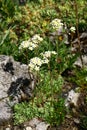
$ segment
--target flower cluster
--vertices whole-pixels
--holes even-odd
[[[45,58],[50,58],[52,54],[56,55],[57,53],[54,51],[46,51],[43,53],[40,54]]]
[[[39,57],[35,57],[31,59],[30,58],[30,62],[28,66],[29,66],[30,71],[35,70],[35,71],[39,71],[40,67],[43,63],[43,59],[42,61]]]
[[[54,51],[46,51],[43,53],[41,53],[41,55],[43,58],[43,63],[48,63],[49,62],[49,58],[50,58],[52,54],[54,55],[58,54]]]
[[[38,45],[33,43],[31,40],[27,40],[29,41],[23,41],[19,47],[19,50],[25,49],[29,48],[27,49],[32,50],[37,47],[38,47]]]
[[[43,38],[41,37],[37,34],[35,34],[31,39],[32,42],[36,44],[38,44],[43,41]]]
[[[43,42],[43,38],[41,37],[37,34],[35,35],[30,39],[26,41],[24,41],[20,44],[19,49],[19,50],[28,48],[28,49],[32,51],[33,49],[34,51],[34,48],[38,47],[38,45],[42,40]]]
[[[40,57],[35,57],[31,59],[30,58],[30,62],[28,66],[30,70],[31,71],[35,70],[33,71],[39,71],[42,64],[48,64],[49,63],[49,59],[53,53],[54,55],[58,54],[54,51],[47,51],[43,53],[41,53],[42,59],[38,58]]]
[[[72,33],[75,33],[76,28],[75,27],[71,27],[70,30]]]
[[[50,24],[54,30],[56,30],[60,29],[63,25],[63,24],[60,19],[54,19]]]
[[[28,41],[24,41],[20,44],[19,49],[20,50],[23,48],[28,48],[29,44]]]

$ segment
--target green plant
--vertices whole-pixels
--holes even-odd
[[[76,59],[79,54],[72,54],[71,50],[71,46],[65,44],[65,40],[63,35],[64,35],[69,32],[71,27],[75,27],[77,27],[77,31],[78,35],[79,35],[79,31],[82,32],[86,30],[87,10],[86,8],[87,4],[86,0],[81,1],[81,0],[76,1],[76,5],[75,6],[75,1],[66,0],[60,1],[62,0],[47,0],[49,1],[43,0],[32,0],[34,1],[28,0],[26,6],[18,6],[13,4],[12,0],[1,0],[0,3],[0,13],[1,11],[0,20],[0,30],[1,28],[0,35],[0,54],[11,55],[15,58],[15,60],[19,61],[23,63],[30,64],[30,61],[32,61],[32,58],[35,58],[35,64],[31,62],[34,68],[36,66],[39,71],[35,73],[37,75],[38,79],[38,83],[36,88],[34,92],[34,96],[31,98],[30,102],[25,102],[14,106],[14,119],[16,124],[21,123],[34,117],[36,117],[41,118],[41,119],[46,121],[52,125],[57,125],[61,124],[64,119],[65,115],[65,111],[64,100],[61,95],[62,91],[63,79],[61,75],[66,69],[72,69],[72,66]],[[74,75],[70,77],[67,76],[65,79],[71,82],[74,82],[84,90],[82,91],[86,90],[87,85],[87,77],[86,75],[87,71],[85,68],[81,69],[74,68],[73,71],[74,71]],[[43,41],[39,44],[32,40],[32,39],[35,34],[39,34],[43,39]],[[62,27],[66,25],[67,27],[68,28],[63,30],[62,35],[58,36],[55,29],[60,29],[58,28]],[[87,127],[86,124],[86,118],[85,116],[82,123],[83,127]],[[25,46],[21,50],[19,49],[22,42],[23,42]],[[50,40],[50,38],[52,33],[56,33],[54,34],[56,35],[53,34],[53,40]],[[69,39],[70,43],[73,40],[75,34],[74,34],[72,39]],[[58,21],[54,24],[49,24],[53,21]],[[26,47],[26,43],[28,43],[29,47]],[[79,52],[80,54],[80,46],[79,48]],[[49,55],[47,56],[47,58],[45,54]],[[75,28],[74,28],[74,32],[75,32]],[[76,13],[75,11],[76,8]],[[76,21],[77,18],[77,23]],[[80,40],[79,43],[80,45]],[[41,60],[38,59],[40,58]],[[38,65],[37,63],[38,60]],[[53,29],[52,26],[53,25]],[[78,37],[79,40],[79,36]]]
[[[87,116],[84,116],[82,117],[80,123],[81,121],[80,125],[80,128],[84,129],[83,130],[87,129]]]
[[[1,0],[0,3],[0,10],[1,14],[0,17],[6,19],[6,17],[13,17],[13,16],[15,12],[15,10],[14,5],[12,0],[7,0],[9,1],[3,0]]]
[[[81,87],[81,89],[85,90],[83,89],[87,87],[86,83],[87,85],[87,78],[86,80],[87,74],[87,67],[82,68],[84,69],[74,68],[72,68],[72,71],[74,75],[73,75],[67,79],[71,82],[77,83],[76,84]]]
[[[15,105],[14,110],[15,114],[14,112],[14,116],[15,122],[16,124],[21,123],[25,121],[34,118],[32,117],[42,118],[40,119],[44,120],[52,125],[57,125],[61,124],[64,119],[65,115],[65,111],[64,100],[61,96],[61,89],[63,82],[63,80],[61,76],[58,76],[57,81],[54,75],[53,82],[52,86],[50,86],[50,75],[46,72],[44,78],[44,73],[41,73],[41,80],[38,85],[35,91],[35,94],[33,98],[30,102],[31,103],[26,102],[28,103],[23,103]],[[53,87],[53,91],[52,89]]]

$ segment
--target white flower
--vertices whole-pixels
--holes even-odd
[[[44,64],[48,64],[49,62],[49,58],[51,58],[52,53],[54,55],[58,54],[54,51],[44,51],[46,52],[39,54],[42,56],[43,60],[42,59],[43,63]]]
[[[39,71],[40,67],[38,66],[36,66],[35,65],[34,70]]]
[[[39,57],[35,57],[31,59],[30,58],[30,62],[28,66],[29,66],[30,70],[32,70],[39,71],[40,67],[43,63],[43,62]]]
[[[38,45],[33,43],[32,41],[28,40],[29,41],[24,41],[20,44],[19,49],[20,50],[24,48],[24,49],[28,48],[30,50],[34,50],[34,48],[38,47]]]
[[[46,51],[45,53],[41,53],[41,54],[43,58],[41,60],[39,57],[35,57],[31,59],[30,58],[30,62],[28,66],[29,66],[30,71],[36,70],[34,71],[39,71],[40,68],[42,64],[48,64],[49,63],[49,59],[53,53],[54,55],[58,54],[54,51]]]
[[[38,45],[29,40],[29,42],[28,40],[29,44],[28,49],[30,50],[34,50],[37,46],[38,48]]]
[[[48,64],[49,62],[50,61],[46,58],[43,59],[43,64]]]
[[[46,58],[52,57],[51,56],[51,52],[49,51],[47,51],[41,55]]]
[[[52,54],[56,55],[57,53],[54,51],[46,51],[43,53],[40,54],[44,57],[42,58],[50,58]]]
[[[20,50],[24,48],[24,49],[27,48],[32,51],[33,50],[37,47],[38,47],[38,43],[39,43],[44,39],[42,38],[37,34],[33,36],[34,37],[26,41],[24,41],[20,44],[19,49]]]
[[[37,44],[41,42],[42,40],[43,42],[43,38],[41,37],[37,34],[36,34],[31,38],[33,39],[31,39],[33,43]]]
[[[34,68],[35,64],[30,61],[31,62],[27,65],[31,68]]]
[[[50,52],[55,55],[57,54],[57,52],[53,51]]]
[[[71,27],[70,30],[71,32],[75,33],[76,28],[75,27]]]
[[[63,24],[60,19],[54,19],[50,24],[54,30],[56,30],[60,29],[63,25]]]
[[[19,49],[19,50],[24,48],[28,48],[29,46],[29,42],[28,41],[24,41],[20,44]]]
[[[39,57],[35,57],[31,59],[30,62],[31,62],[40,66],[41,66],[42,62],[42,61]]]

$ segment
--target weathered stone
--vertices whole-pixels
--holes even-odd
[[[84,41],[86,44],[85,39],[87,42],[87,32],[83,32],[80,36],[80,40],[82,44]],[[74,44],[78,43],[78,38],[77,38],[71,43]]]
[[[34,74],[29,73],[28,68],[28,66],[24,64],[22,64],[19,62],[13,61],[15,60],[11,57],[3,55],[0,55],[0,126],[5,122],[9,120],[12,116],[13,115],[12,112],[12,106],[15,104],[24,100],[29,100],[32,95],[32,93],[34,89],[36,81],[34,76],[32,75]]]
[[[32,127],[36,127],[41,121],[36,118],[34,118],[28,122],[25,123],[25,125],[28,125]]]
[[[80,50],[83,54],[87,54],[87,32],[83,32],[80,36],[79,38],[80,42]],[[73,42],[72,40],[72,44],[73,48],[72,46],[72,52],[78,52],[79,50],[79,45],[78,38],[76,38]]]
[[[10,120],[12,116],[12,112],[11,108],[8,104],[8,99],[2,99],[4,100],[0,101],[0,126],[4,124],[2,123],[6,123],[4,122],[6,121],[10,122],[8,121]]]
[[[84,64],[85,67],[87,67],[87,56],[85,55],[83,56],[82,56],[82,61],[80,57],[78,57],[74,64],[75,66],[82,67]],[[83,64],[82,66],[82,63],[83,60]]]
[[[28,129],[26,130],[28,130],[29,127],[29,130],[32,130],[30,129],[35,130],[47,130],[50,125],[42,121],[37,118],[33,118],[33,119],[24,123],[24,127]]]
[[[77,124],[81,123],[80,122],[80,120],[75,118],[74,117],[74,122]]]
[[[44,123],[46,122],[42,122],[40,123],[36,126],[36,130],[47,130],[49,126],[49,124]]]
[[[68,96],[65,102],[65,106],[67,107],[71,104],[72,104],[76,107],[78,105],[77,102],[80,95],[81,94],[74,91],[75,90],[70,90],[68,94]]]

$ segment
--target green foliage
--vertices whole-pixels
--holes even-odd
[[[75,83],[79,86],[84,89],[84,86],[86,89],[87,85],[87,67],[82,68],[84,69],[74,68],[73,71],[74,75],[68,78],[68,80]]]
[[[84,116],[82,117],[80,122],[81,122],[80,126],[83,130],[87,129],[87,116]]]
[[[1,19],[3,17],[5,20],[6,18],[7,17],[13,17],[13,16],[15,12],[14,4],[13,4],[12,0],[7,0],[9,1],[3,0],[1,0],[0,3],[0,7],[1,17],[0,15]]]
[[[60,76],[58,76],[56,80],[55,76],[54,78],[50,77],[50,74],[48,73],[41,73],[41,77],[40,81],[41,80],[38,84],[37,88],[36,88],[34,97],[29,103],[27,102],[28,103],[23,103],[15,105],[14,110],[15,114],[14,112],[14,116],[15,122],[16,124],[24,122],[24,121],[32,119],[34,117],[40,118],[40,119],[44,120],[52,125],[59,125],[64,119],[65,115],[65,111],[64,100],[61,96],[61,88],[63,84],[63,78]],[[49,82],[51,82],[50,78],[52,78],[52,85],[50,85],[51,83]],[[45,78],[44,76],[45,74]]]

